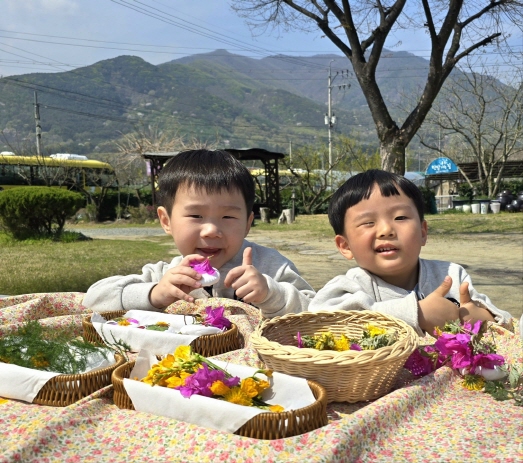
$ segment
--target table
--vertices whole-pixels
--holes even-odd
[[[329,404],[329,425],[312,432],[291,438],[268,441],[245,438],[139,412],[117,409],[112,400],[111,385],[68,407],[59,408],[35,405],[13,400],[0,399],[0,462],[177,462],[301,462],[523,462],[523,407],[517,407],[511,402],[497,402],[486,394],[461,388],[458,377],[447,367],[418,380],[413,380],[406,371],[401,376],[397,389],[372,403],[364,404]],[[0,299],[0,335],[23,323],[25,319],[39,319],[44,324],[58,326],[73,322],[81,334],[81,318],[91,311],[82,305],[83,293],[55,293],[16,296]],[[248,337],[259,320],[259,311],[250,305],[235,302],[234,307],[227,307],[226,315],[239,327],[246,344],[245,348],[219,356],[223,360],[255,366],[259,361],[255,352],[248,344]],[[523,366],[523,346],[519,337],[499,327],[502,340],[497,351]],[[172,314],[202,309],[186,303],[180,303],[167,308]]]

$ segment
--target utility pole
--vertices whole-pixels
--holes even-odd
[[[34,95],[34,101],[36,132],[36,140],[37,156],[40,157],[41,155],[41,134],[42,132],[40,123],[39,104],[37,100],[37,93],[35,90]]]
[[[292,169],[292,141],[289,141],[289,160],[290,166]]]
[[[331,84],[338,74],[338,70],[335,75],[333,79],[332,75],[331,64],[336,60],[331,60],[329,64],[328,77],[328,111],[325,117],[325,123],[328,127],[328,140],[329,158],[328,162],[329,176],[329,183],[332,189],[333,180],[332,169],[333,165],[332,146],[332,130],[336,122],[336,116],[332,112],[332,88],[335,87]],[[350,87],[350,84],[346,84],[338,85],[339,89],[346,88]],[[345,72],[344,70],[340,71],[343,78]],[[347,79],[350,72],[347,69]],[[323,169],[323,157],[322,155],[322,171]]]

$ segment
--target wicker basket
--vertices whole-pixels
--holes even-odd
[[[327,403],[327,395],[325,389],[315,381],[307,381],[316,399],[314,403],[301,409],[278,413],[269,412],[260,414],[252,418],[233,434],[258,439],[276,439],[290,437],[312,431],[328,424],[326,407]],[[112,375],[112,382],[114,389],[113,401],[121,409],[135,410],[131,400],[125,389],[123,382],[124,378],[128,378],[136,362],[132,361],[124,364],[115,369]]]
[[[32,402],[34,404],[62,407],[70,405],[100,389],[111,384],[111,375],[116,368],[125,365],[125,359],[121,355],[115,354],[116,363],[112,365],[89,372],[80,374],[66,375],[58,375],[48,380],[35,397]]]
[[[418,336],[412,328],[401,320],[373,311],[324,311],[320,312],[304,312],[297,314],[289,314],[262,322],[253,333],[250,338],[253,345],[266,365],[273,370],[315,381],[321,384],[326,389],[329,402],[356,402],[377,399],[390,391],[401,369],[409,356],[418,345]],[[393,345],[373,350],[356,351],[352,350],[339,352],[330,350],[318,350],[310,348],[298,348],[295,337],[298,332],[302,335],[312,335],[323,332],[330,332],[337,336],[344,334],[351,338],[360,338],[364,327],[368,323],[378,327],[397,331],[398,339]]]
[[[206,357],[210,357],[241,348],[238,329],[236,325],[232,323],[232,327],[222,333],[207,335],[203,335],[193,340],[190,344],[194,352],[198,353]],[[91,322],[91,317],[90,315],[82,319],[83,335],[85,341],[93,343],[103,343],[103,341],[94,327]],[[113,311],[100,313],[107,321],[125,315],[126,311]]]

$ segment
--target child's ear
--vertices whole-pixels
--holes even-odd
[[[247,236],[249,232],[252,225],[252,223],[254,219],[254,214],[252,211],[249,217],[248,216],[247,222],[245,234],[245,238]]]
[[[350,249],[350,246],[347,240],[344,236],[340,235],[336,235],[335,239],[335,243],[339,251],[346,259],[350,260],[354,257]]]
[[[421,224],[422,240],[422,246],[424,246],[426,244],[428,235],[428,226],[426,220],[423,220]]]
[[[169,215],[166,210],[163,206],[159,206],[161,207],[158,207],[157,212],[161,226],[167,234],[171,234],[170,219]]]

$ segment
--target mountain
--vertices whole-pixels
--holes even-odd
[[[223,49],[209,53],[193,55],[155,66],[136,56],[122,56],[70,71],[57,73],[36,73],[0,78],[0,127],[3,137],[0,149],[6,150],[34,148],[35,132],[34,107],[34,91],[38,94],[43,144],[47,151],[58,151],[85,154],[115,150],[115,141],[123,135],[150,125],[201,140],[220,140],[225,147],[241,148],[254,146],[287,152],[290,140],[298,146],[316,141],[326,144],[328,132],[324,122],[328,98],[328,70],[331,66],[332,107],[337,119],[334,131],[356,137],[371,150],[378,147],[373,121],[362,93],[344,57],[330,54],[307,57],[294,57],[279,55],[258,59],[232,54]],[[385,51],[377,71],[378,80],[384,98],[395,117],[404,118],[401,106],[408,98],[418,95],[428,70],[428,61],[408,53]]]

